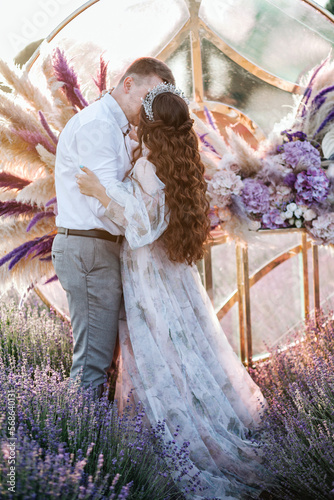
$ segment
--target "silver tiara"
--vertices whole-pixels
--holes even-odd
[[[163,93],[170,92],[181,97],[185,101],[187,105],[189,105],[189,101],[186,97],[182,90],[176,88],[173,84],[169,83],[160,83],[148,92],[145,98],[146,99],[142,99],[142,104],[144,108],[146,116],[150,121],[154,121],[153,111],[152,108],[153,102],[156,96]]]

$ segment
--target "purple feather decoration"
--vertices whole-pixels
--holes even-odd
[[[49,142],[48,139],[38,132],[36,131],[32,131],[21,129],[12,129],[12,132],[16,135],[35,148],[38,144],[40,144],[48,151],[53,154],[57,153],[56,152],[56,148],[55,145]]]
[[[313,138],[326,126],[329,122],[334,120],[334,110],[330,112],[325,119],[321,124],[313,136]]]
[[[34,254],[33,258],[46,255],[50,253],[52,248],[53,238],[54,240],[55,235],[50,236],[46,235],[39,239],[41,240],[37,242],[35,246],[28,249],[27,256]]]
[[[305,91],[304,94],[302,101],[304,101],[304,105],[302,113],[302,117],[305,116],[306,112],[306,107],[309,99],[312,92],[312,88],[313,82],[315,78],[324,65],[328,62],[328,56],[316,69],[313,73],[311,78]]]
[[[50,128],[43,113],[40,111],[38,112],[41,123],[43,127],[48,134],[52,141],[57,145],[58,141],[57,137],[55,135]]]
[[[10,270],[24,257],[34,254],[32,258],[45,255],[51,252],[52,243],[55,236],[54,234],[51,235],[47,234],[47,235],[28,241],[16,248],[0,259],[0,267],[10,261],[8,268]]]
[[[63,51],[58,48],[56,48],[53,54],[52,61],[53,66],[56,77],[58,81],[63,83],[62,91],[64,92],[69,102],[74,106],[77,106],[80,110],[84,107],[73,89],[80,89],[77,76],[74,70],[68,63]]]
[[[5,218],[11,216],[16,216],[33,212],[36,212],[37,208],[25,203],[21,203],[16,201],[17,200],[9,200],[11,201],[1,202],[0,200],[0,216]]]
[[[77,88],[73,88],[74,92],[80,101],[83,107],[87,107],[89,104],[85,99],[82,94],[80,90]]]
[[[212,127],[214,131],[218,131],[218,129],[214,119],[213,115],[210,111],[205,105],[204,107],[204,111],[206,119],[210,126]]]
[[[58,198],[54,197],[48,201],[45,205],[46,208],[57,203],[57,199]]]
[[[57,200],[57,199],[58,198],[54,197],[45,204],[45,208],[49,208],[48,207],[53,205],[53,212],[55,215],[56,216],[58,215]]]
[[[326,100],[327,97],[326,94],[333,91],[334,89],[334,85],[333,85],[324,89],[318,93],[315,97],[312,102],[312,104],[314,108],[312,112],[315,113],[322,105]]]
[[[105,62],[101,54],[100,59],[100,67],[96,79],[93,78],[93,80],[99,90],[100,93],[105,90],[106,90],[107,86],[107,70],[109,62]]]
[[[14,175],[7,172],[0,172],[0,188],[4,188],[2,189],[7,190],[14,189],[21,190],[32,182],[29,180],[15,176]]]
[[[53,276],[44,283],[44,285],[57,281],[58,281],[58,279],[57,275],[55,275]]]
[[[27,227],[26,232],[29,232],[35,224],[44,218],[53,216],[56,215],[52,212],[54,211],[47,211],[45,212],[40,212],[36,214],[30,222]]]
[[[203,145],[209,149],[213,152],[218,156],[220,157],[219,155],[213,146],[205,139],[206,135],[208,135],[207,133],[203,134],[201,134],[197,133],[198,136]]]

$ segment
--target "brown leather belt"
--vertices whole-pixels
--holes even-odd
[[[95,238],[102,239],[118,243],[121,244],[125,236],[121,235],[111,235],[108,231],[100,229],[84,230],[67,229],[62,227],[58,227],[57,230],[58,234],[62,234],[74,236],[78,236]]]

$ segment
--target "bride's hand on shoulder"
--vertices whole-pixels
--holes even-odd
[[[102,185],[99,180],[97,176],[90,170],[87,167],[79,166],[83,173],[81,174],[77,174],[76,177],[78,186],[81,193],[88,196],[97,197],[102,187]]]

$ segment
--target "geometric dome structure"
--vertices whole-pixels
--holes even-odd
[[[204,106],[212,112],[222,135],[227,127],[231,127],[255,147],[270,134],[275,124],[281,121],[290,111],[294,96],[303,93],[303,76],[327,57],[334,44],[333,16],[310,0],[159,0],[130,0],[126,2],[111,2],[107,0],[90,0],[72,14],[49,35],[43,44],[42,50],[50,51],[55,47],[63,47],[76,68],[96,66],[102,48],[105,60],[109,60],[111,85],[115,83],[127,65],[136,57],[148,55],[157,57],[167,62],[176,76],[177,83],[190,99],[193,111],[202,119]],[[311,285],[312,277],[311,265],[305,267],[305,262],[312,260],[306,239],[297,231],[271,237],[259,247],[248,249],[250,281],[248,315],[252,317],[253,343],[251,354],[261,356],[266,350],[263,341],[269,346],[275,344],[284,333],[295,326],[314,305]],[[249,327],[246,310],[241,311],[240,296],[238,302],[238,277],[234,245],[217,245],[212,248],[206,283],[225,332],[237,352],[246,361],[245,332]],[[334,270],[328,249],[319,249],[320,269],[320,280],[324,289],[324,298],[333,295],[330,284],[334,279]],[[26,66],[38,74],[39,48]],[[91,88],[87,84],[83,90],[89,99]]]

